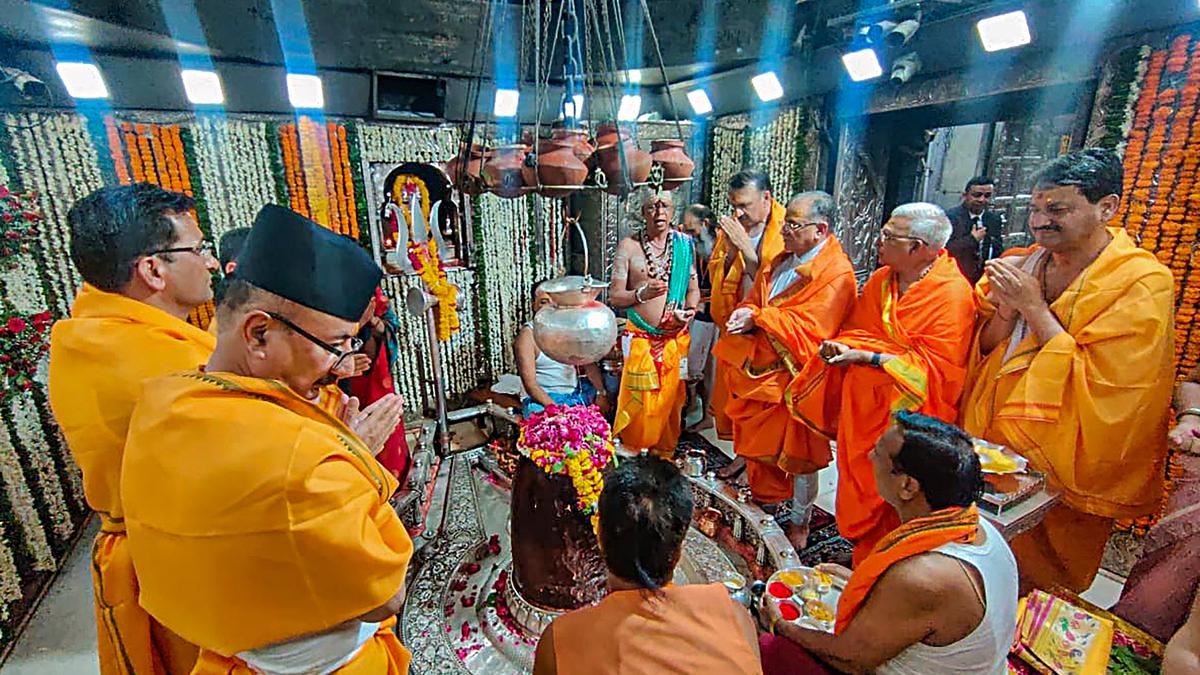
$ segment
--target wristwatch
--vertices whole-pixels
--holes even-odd
[[[1180,422],[1183,417],[1188,416],[1193,416],[1200,417],[1200,408],[1193,407],[1185,409],[1176,414],[1175,418],[1177,423]]]
[[[877,352],[871,354],[870,365],[877,368],[881,366],[881,354]]]

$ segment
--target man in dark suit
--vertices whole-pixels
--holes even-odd
[[[978,176],[969,180],[963,192],[961,205],[945,211],[953,226],[952,235],[946,246],[947,250],[956,260],[962,272],[972,284],[977,283],[982,274],[984,261],[1000,256],[1003,251],[1003,222],[1000,214],[988,211],[994,192],[994,180],[986,176]]]

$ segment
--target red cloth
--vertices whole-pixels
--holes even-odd
[[[378,353],[373,356],[370,370],[363,375],[349,379],[350,394],[358,399],[361,407],[365,407],[386,395],[395,391],[393,379],[390,368],[391,356],[388,352],[386,340],[380,341]],[[377,456],[378,462],[396,477],[402,489],[406,486],[406,482],[412,463],[404,425],[402,421],[385,443],[383,449]],[[386,298],[377,288],[375,308],[375,316],[382,317],[389,307]]]
[[[822,662],[801,646],[783,637],[763,633],[759,638],[760,656],[764,675],[832,675],[839,672]]]

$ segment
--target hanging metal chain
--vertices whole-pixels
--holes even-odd
[[[648,5],[647,0],[640,0],[641,5],[647,26],[649,27],[650,34],[658,62],[659,69],[666,91],[670,111],[674,120],[678,136],[680,141],[685,141],[681,125],[667,76],[660,46],[656,33]]]

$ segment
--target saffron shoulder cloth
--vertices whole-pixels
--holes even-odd
[[[146,379],[201,367],[210,357],[216,342],[215,337],[151,305],[84,284],[72,306],[72,317],[56,322],[51,331],[49,370],[49,402],[83,476],[85,495],[89,506],[105,517],[111,526],[119,526],[124,514],[119,486],[122,459],[130,418]]]
[[[975,543],[980,530],[979,515],[976,505],[963,508],[955,507],[933,512],[928,516],[908,521],[881,539],[872,551],[854,570],[838,602],[835,632],[842,633],[850,624],[854,616],[864,604],[873,586],[891,566],[909,557],[928,552],[948,543]]]
[[[131,422],[122,484],[126,498],[130,550],[141,582],[140,603],[166,626],[201,647],[225,656],[303,635],[321,632],[380,607],[403,586],[413,544],[389,501],[398,482],[375,459],[360,439],[337,418],[275,381],[218,373],[190,372],[149,381]]]
[[[729,241],[723,232],[719,231],[708,266],[712,290],[710,304],[710,312],[716,325],[723,329],[733,310],[742,300],[742,278],[744,274],[745,264],[741,254]],[[771,208],[760,245],[760,260],[764,262],[773,260],[784,251],[782,236],[782,227],[787,208],[772,199]],[[760,265],[755,280],[763,275],[765,265]]]
[[[788,387],[787,398],[791,412],[811,427],[834,439],[841,410],[843,381],[857,389],[887,389],[885,414],[909,409],[950,421],[957,419],[957,404],[965,383],[969,337],[974,327],[975,307],[970,286],[953,261],[943,250],[926,275],[901,295],[890,267],[878,269],[863,287],[862,293],[836,341],[855,348],[896,356],[879,369],[866,366],[833,367],[820,359],[811,359]]]
[[[726,381],[739,398],[779,404],[788,383],[810,361],[816,358],[822,342],[836,334],[854,305],[856,294],[856,284],[852,265],[837,239],[830,236],[823,248],[812,261],[797,267],[797,280],[774,298],[770,298],[772,273],[786,252],[767,265],[764,273],[741,306],[749,307],[753,312],[756,330],[746,334],[723,336],[712,353],[726,366]]]
[[[1049,307],[1066,330],[1039,347],[1037,337],[1019,322],[1012,336],[984,357],[979,352],[977,334],[970,359],[972,389],[964,396],[962,423],[967,432],[1011,447],[1027,456],[1034,468],[1047,474],[1061,491],[1064,502],[1077,511],[1113,518],[1135,517],[1157,511],[1162,497],[1167,432],[1174,375],[1174,282],[1171,272],[1148,252],[1139,248],[1121,228],[1108,228],[1113,240]],[[990,289],[986,276],[975,289],[983,324],[996,310],[987,297]],[[1012,252],[1035,264],[1045,251],[1036,247]]]

